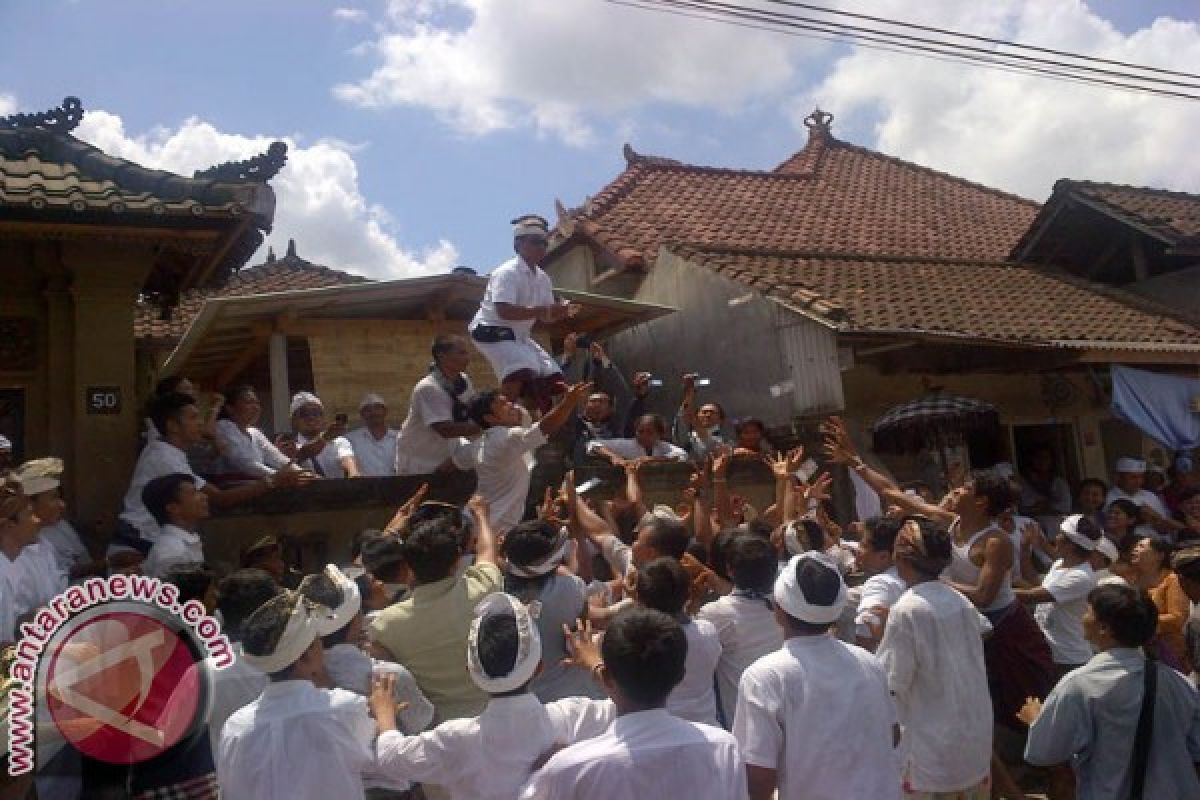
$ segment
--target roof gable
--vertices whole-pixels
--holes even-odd
[[[163,319],[158,307],[148,303],[141,304],[135,309],[134,336],[144,344],[170,346],[181,338],[209,298],[234,297],[370,282],[367,278],[312,263],[298,256],[293,242],[289,242],[288,254],[277,260],[272,252],[263,263],[238,271],[221,287],[214,289],[201,289],[185,292],[169,319]]]
[[[640,268],[652,263],[660,245],[681,242],[695,245],[732,247],[753,251],[786,250],[860,255],[1003,260],[1034,218],[1039,204],[834,139],[825,117],[811,124],[807,147],[770,172],[685,165],[668,159],[646,157],[626,148],[627,169],[590,200],[559,223],[566,234],[581,233],[618,259],[623,267]]]

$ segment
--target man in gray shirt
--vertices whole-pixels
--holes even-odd
[[[1087,664],[1067,674],[1042,705],[1032,697],[1018,716],[1031,725],[1024,758],[1031,764],[1045,766],[1070,762],[1075,770],[1079,800],[1125,800],[1131,796],[1133,781],[1133,751],[1146,683],[1144,673],[1149,663],[1157,672],[1143,796],[1149,800],[1186,800],[1200,797],[1197,763],[1200,759],[1200,698],[1190,683],[1173,669],[1146,660],[1141,649],[1154,635],[1159,614],[1147,594],[1127,586],[1104,585],[1089,593],[1089,606],[1083,618],[1084,633],[1098,652]]]

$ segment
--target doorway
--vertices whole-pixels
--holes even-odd
[[[1030,463],[1031,456],[1037,451],[1046,447],[1053,456],[1055,473],[1066,480],[1073,493],[1082,476],[1080,466],[1075,427],[1072,423],[1046,423],[1042,424],[1014,424],[1010,427],[1014,465],[1019,474],[1024,474]]]

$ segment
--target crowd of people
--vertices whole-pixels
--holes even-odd
[[[647,372],[626,377],[596,341],[571,333],[559,358],[548,356],[529,335],[535,322],[572,319],[537,265],[546,248],[546,221],[527,216],[514,222],[516,258],[495,271],[469,337],[437,336],[429,373],[416,384],[402,427],[392,429],[385,398],[368,393],[353,431],[310,391],[292,398],[290,431],[270,438],[257,427],[262,408],[253,387],[234,387],[204,409],[189,381],[167,380],[150,403],[144,443],[107,553],[97,558],[65,519],[61,460],[46,457],[15,465],[0,478],[0,642],[14,642],[18,625],[68,585],[94,575],[141,572],[168,581],[218,615],[236,653],[232,667],[212,671],[211,710],[204,725],[152,761],[122,766],[81,758],[73,796],[104,798],[491,798],[513,800],[686,797],[692,800],[1015,799],[1035,785],[1055,799],[1200,798],[1200,697],[1192,680],[1200,655],[1200,491],[1194,466],[1181,454],[1164,486],[1148,486],[1146,462],[1122,457],[1112,484],[1088,478],[1072,493],[1048,451],[1030,454],[1022,474],[1005,464],[945,475],[945,493],[899,484],[864,460],[841,419],[824,422],[817,473],[801,448],[775,450],[760,420],[729,422],[718,402],[700,402],[696,375],[683,376],[683,402],[673,420],[648,412],[655,381]],[[428,475],[473,470],[477,493],[463,506],[427,500],[422,486],[382,529],[355,532],[352,559],[304,576],[284,561],[280,543],[269,536],[247,548],[235,570],[206,562],[200,529],[212,506],[233,506],[280,487],[380,475]],[[601,503],[570,472],[529,511],[530,473],[538,451],[555,438],[573,468],[599,458],[624,470],[623,491]],[[774,502],[758,510],[729,489],[730,466],[741,458],[766,462],[774,480]],[[693,476],[675,505],[647,503],[644,476],[662,460],[691,463]],[[879,514],[839,525],[835,493],[848,486],[869,495]],[[499,389],[477,391],[466,375],[473,345],[493,365]]]

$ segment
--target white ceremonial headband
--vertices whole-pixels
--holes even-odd
[[[1100,540],[1092,540],[1078,531],[1078,525],[1082,517],[1081,513],[1068,516],[1064,519],[1060,526],[1061,533],[1068,539],[1085,550],[1090,551],[1094,551],[1098,549]]]
[[[486,597],[475,607],[475,617],[470,626],[468,638],[467,666],[472,679],[480,689],[490,694],[500,694],[516,690],[528,683],[533,677],[541,661],[542,649],[540,638],[534,618],[541,605],[535,603],[533,609],[527,608],[513,596],[498,591]],[[512,614],[515,618],[519,641],[517,657],[512,670],[506,675],[492,677],[485,672],[479,657],[478,642],[480,627],[487,616]]]
[[[554,542],[552,551],[543,559],[537,562],[522,566],[514,565],[510,562],[506,568],[509,573],[518,577],[528,578],[539,577],[555,570],[563,561],[568,550],[569,542],[567,529],[563,526],[559,532]]]
[[[356,583],[348,578],[336,565],[328,564],[324,571],[325,576],[337,587],[342,591],[342,600],[338,607],[332,610],[332,614],[327,621],[323,621],[319,628],[320,635],[325,636],[335,632],[346,626],[361,608],[361,596]]]
[[[838,620],[847,601],[847,588],[836,565],[827,557],[813,550],[793,557],[780,572],[775,582],[773,594],[776,603],[792,617],[814,625],[832,624]],[[839,590],[833,604],[828,606],[812,604],[807,601],[797,581],[797,568],[800,562],[809,559],[814,560],[835,573],[839,581]]]
[[[322,635],[322,628],[328,627],[333,612],[323,606],[316,604],[292,592],[295,604],[285,628],[272,653],[259,656],[244,651],[242,656],[246,663],[264,673],[269,674],[283,671],[298,661],[317,638]]]

